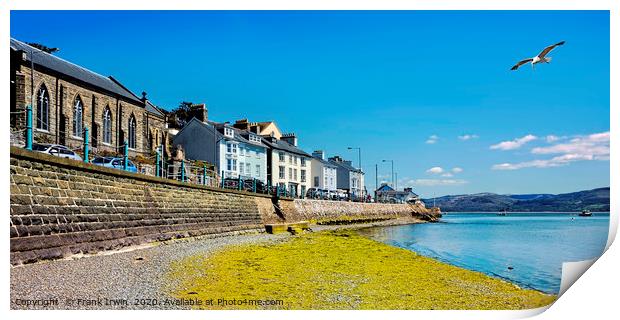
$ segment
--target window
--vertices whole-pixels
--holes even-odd
[[[305,167],[306,165],[306,158],[302,157],[301,158],[301,163],[300,161],[301,167]]]
[[[76,96],[76,99],[74,103],[73,116],[73,136],[76,137],[82,137],[83,127],[83,104],[80,98]]]
[[[103,125],[103,142],[108,144],[112,142],[112,117],[110,108],[107,105],[104,111],[102,119]]]
[[[244,162],[240,162],[240,174],[244,174]]]
[[[36,104],[37,102],[36,115],[37,116],[36,127],[38,129],[45,130],[49,130],[49,95],[45,85],[42,84],[37,93],[37,97]]]
[[[234,133],[233,129],[226,127],[224,129],[224,135],[230,137],[234,137]]]
[[[289,155],[289,164],[292,164],[293,162],[293,156],[291,155]]]
[[[303,168],[300,172],[301,176],[300,177],[301,182],[306,182],[306,170],[303,170]]]
[[[320,177],[316,176],[314,178],[314,187],[317,188],[319,187],[319,178]]]
[[[250,163],[246,163],[246,170],[245,170],[248,175],[251,175],[251,165]]]
[[[227,159],[227,170],[230,171],[237,171],[237,160],[235,159]]]
[[[326,188],[327,188],[328,184],[328,177],[326,176],[324,176],[324,182],[323,180],[324,184],[323,187]]]
[[[298,162],[298,158],[296,155],[294,158],[294,163],[296,166]]]
[[[236,143],[228,142],[227,145],[227,153],[236,154],[237,152],[237,145]]]
[[[283,166],[279,166],[279,179],[285,179],[285,167]]]
[[[296,168],[295,170],[294,168],[293,173],[294,171],[293,180],[297,180],[297,174],[298,172]]]
[[[260,165],[257,164],[255,167],[256,171],[255,172],[256,177],[261,177],[261,170]]]
[[[292,171],[293,173],[292,168],[289,168],[289,180],[290,180],[294,179],[292,177]]]
[[[285,154],[283,152],[279,152],[279,160],[280,162],[284,162],[285,160]]]
[[[250,141],[260,143],[260,137],[259,139],[258,135],[250,133],[252,134],[249,135],[249,139]]]
[[[133,114],[129,117],[128,124],[128,147],[134,149],[136,148],[136,120]]]

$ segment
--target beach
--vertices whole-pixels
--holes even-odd
[[[453,266],[366,238],[354,229],[374,226],[378,224],[364,224],[351,226],[317,226],[314,231],[296,235],[255,233],[207,239],[174,241],[137,249],[76,259],[45,262],[11,268],[11,308],[16,309],[318,309],[528,309],[549,305],[556,297],[533,290],[522,289],[508,282]],[[45,301],[52,303],[34,305],[34,301]],[[409,223],[413,221],[392,222],[388,223]]]

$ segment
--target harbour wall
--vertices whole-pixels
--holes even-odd
[[[221,189],[112,169],[12,147],[10,153],[10,260],[12,265],[16,265],[50,259],[57,259],[79,254],[88,254],[130,246],[173,239],[199,236],[212,237],[251,232],[264,232],[264,224],[348,219],[352,217],[389,218],[427,212],[422,209],[403,204],[367,204],[331,201],[307,200],[281,198],[276,200],[270,196],[242,191]]]

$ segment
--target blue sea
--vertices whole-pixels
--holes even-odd
[[[480,272],[512,282],[522,287],[535,289],[543,292],[557,294],[560,287],[562,262],[592,259],[601,255],[606,244],[609,225],[609,213],[596,213],[591,217],[580,217],[575,213],[509,213],[505,216],[498,216],[494,213],[449,213],[444,215],[440,223],[432,223],[370,228],[361,231],[372,238],[395,246],[402,247],[456,266]]]

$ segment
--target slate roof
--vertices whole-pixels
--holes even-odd
[[[226,138],[230,139],[230,137],[223,135],[223,131],[225,127],[229,128],[233,130],[233,140],[240,142],[257,146],[265,148],[267,147],[264,143],[260,142],[251,141],[244,136],[250,134],[247,131],[232,127],[225,124],[212,121],[206,121],[210,124],[215,126],[217,130],[218,139],[222,138]],[[193,119],[189,121],[196,121],[205,126],[205,127],[208,125],[195,118],[191,118]],[[257,135],[259,138],[261,137]]]
[[[262,140],[264,144],[273,149],[275,149],[280,150],[299,155],[307,157],[312,157],[311,155],[298,148],[291,144],[282,140],[274,139],[272,142],[269,137],[265,138],[263,136]]]
[[[30,52],[34,52],[34,64],[41,66],[86,83],[93,86],[118,95],[142,106],[142,101],[123,86],[118,83],[110,77],[106,77],[87,69],[33,47],[11,37],[10,44],[11,49],[17,51],[23,51],[27,53],[25,56],[26,61],[30,62],[31,56]]]
[[[163,117],[165,116],[164,112],[158,107],[153,104],[148,100],[147,99],[145,106],[146,111],[160,116]]]
[[[386,184],[384,184],[380,186],[377,190],[378,191],[394,191],[394,189],[388,185]]]
[[[314,159],[320,162],[325,165],[333,168],[337,168],[337,165],[329,161],[316,157],[313,156],[313,160]]]
[[[335,160],[330,159],[329,162],[333,164],[341,167],[347,170],[360,173],[360,172],[363,173],[360,169],[354,167],[345,162],[333,161]]]

